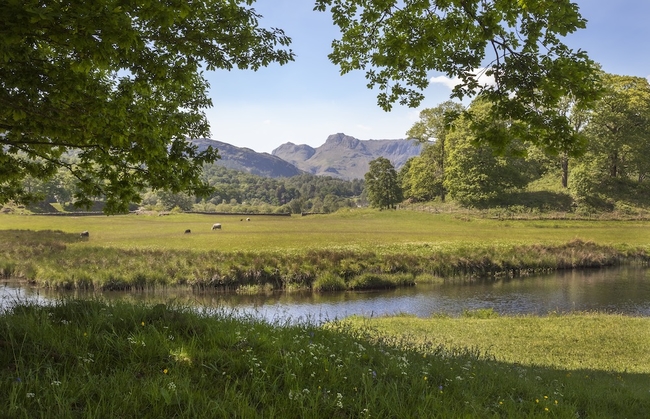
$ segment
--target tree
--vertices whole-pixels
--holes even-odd
[[[12,200],[25,201],[32,197],[21,187],[26,176],[48,180],[61,166],[70,171],[79,182],[76,203],[89,205],[95,196],[106,199],[105,211],[109,213],[124,211],[130,202],[139,202],[141,189],[146,187],[203,196],[210,188],[199,178],[203,164],[219,158],[216,150],[198,151],[187,139],[209,136],[209,127],[203,111],[212,104],[206,93],[209,84],[202,74],[203,70],[242,68],[256,69],[274,62],[283,64],[293,59],[293,53],[285,48],[291,41],[281,30],[259,28],[259,16],[250,6],[254,0],[144,1],[133,2],[96,1],[8,0],[0,4],[0,13],[4,18],[0,30],[0,204]],[[75,157],[68,162],[66,155]]]
[[[420,113],[420,121],[416,122],[406,134],[409,138],[413,138],[423,141],[434,141],[433,145],[428,149],[423,150],[421,154],[421,159],[414,162],[414,170],[421,166],[426,165],[426,167],[421,167],[425,179],[429,178],[437,184],[429,186],[433,194],[429,199],[435,196],[440,196],[444,202],[446,193],[444,187],[446,148],[446,137],[450,129],[452,122],[464,111],[464,107],[460,104],[452,101],[447,101],[434,108],[423,109]],[[425,184],[412,178],[418,174],[412,172],[411,181],[413,188],[422,191],[416,195],[422,195],[423,188],[427,188]]]
[[[341,38],[334,41],[329,59],[339,66],[342,74],[355,70],[365,70],[369,88],[379,88],[378,106],[389,111],[395,102],[416,108],[421,102],[432,71],[443,73],[458,83],[453,89],[452,97],[482,97],[495,104],[490,110],[493,119],[509,121],[508,129],[514,132],[514,137],[525,139],[549,151],[559,152],[569,144],[578,141],[569,121],[557,108],[562,97],[573,96],[586,106],[599,95],[598,68],[583,50],[573,51],[561,42],[560,38],[585,26],[586,22],[579,13],[577,5],[568,0],[475,0],[453,1],[388,0],[371,2],[366,0],[316,0],[316,9],[322,11],[330,10],[334,23],[341,29]],[[488,143],[503,151],[510,136],[504,136],[502,131],[493,131],[494,125],[477,122],[470,125],[480,141]],[[482,83],[480,75],[492,79],[494,83]]]
[[[396,204],[402,201],[402,191],[400,187],[395,169],[391,162],[387,159],[383,157],[379,157],[369,162],[369,170],[364,176],[366,185],[366,189],[369,201],[372,206],[382,209],[387,208],[391,208]]]
[[[449,192],[450,197],[464,205],[479,205],[495,199],[507,191],[526,186],[534,177],[537,172],[524,158],[526,151],[526,146],[521,140],[513,138],[508,139],[509,146],[503,153],[497,154],[492,147],[480,143],[471,128],[471,121],[483,121],[494,125],[495,132],[501,130],[506,136],[509,131],[501,129],[507,122],[491,120],[490,103],[476,99],[468,109],[469,118],[464,115],[454,122],[454,128],[447,137],[448,147],[447,161],[446,165],[447,169],[444,186]]]
[[[650,153],[650,83],[644,78],[638,77],[603,74],[604,93],[595,106],[584,131],[589,140],[587,151],[572,171],[570,186],[577,196],[579,203],[598,208],[613,209],[613,202],[629,202],[647,206],[648,186],[645,181],[650,170],[650,161],[647,157]]]
[[[420,202],[432,200],[439,196],[444,201],[445,192],[443,184],[444,179],[441,162],[439,154],[434,146],[426,144],[419,156],[410,158],[407,162],[400,170],[398,174],[399,181],[402,188],[404,198]]]
[[[559,111],[565,115],[569,122],[573,130],[576,140],[571,144],[560,147],[560,151],[559,160],[561,172],[561,183],[563,188],[568,188],[569,170],[569,163],[570,157],[583,154],[586,149],[587,139],[583,132],[584,128],[587,124],[590,116],[590,109],[587,109],[583,106],[573,97],[565,97],[559,102],[558,107]]]
[[[591,139],[590,147],[593,152],[606,156],[607,167],[603,168],[611,178],[630,176],[634,175],[640,180],[644,179],[650,168],[648,157],[650,150],[650,84],[646,78],[606,74],[603,76],[604,94],[594,108],[593,115],[586,130]]]

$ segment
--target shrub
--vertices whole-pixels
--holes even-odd
[[[313,290],[322,292],[333,291],[342,291],[346,289],[346,285],[343,279],[339,275],[332,273],[328,272],[318,276],[317,280],[313,283]]]

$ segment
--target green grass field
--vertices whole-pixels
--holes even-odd
[[[496,317],[490,312],[469,313],[464,317],[420,319],[402,316],[374,319],[354,318],[324,326],[276,324],[214,312],[200,312],[172,305],[145,306],[136,304],[70,300],[43,307],[22,306],[0,315],[0,386],[0,417],[132,417],[197,417],[412,418],[435,417],[646,418],[650,409],[650,374],[648,352],[648,319],[598,314],[534,317]],[[641,221],[498,221],[451,214],[358,210],[320,216],[294,217],[251,216],[248,223],[239,216],[175,215],[166,216],[66,217],[0,215],[0,276],[17,275],[49,287],[146,287],[161,284],[216,286],[223,284],[315,287],[320,281],[340,285],[386,281],[393,276],[418,278],[428,273],[482,275],[514,270],[596,266],[639,259],[647,261],[650,250],[650,223]],[[209,230],[214,221],[222,224],[222,231]],[[84,229],[90,232],[89,240],[78,236]]]
[[[555,317],[547,318],[448,319],[452,328],[430,319],[403,322],[397,334],[366,323],[336,322],[322,326],[265,323],[252,318],[238,318],[226,312],[201,312],[172,305],[148,305],[70,300],[46,306],[17,306],[12,312],[0,314],[0,417],[113,418],[141,417],[154,418],[184,417],[199,418],[646,418],[650,408],[647,350],[638,341],[648,340],[648,320],[602,315]],[[462,338],[470,328],[502,345],[490,351],[475,348],[471,339],[466,347],[441,346],[435,341],[438,330]],[[535,337],[566,331],[567,327],[587,329],[571,330],[568,336],[556,336],[540,347]],[[507,330],[520,321],[521,340],[513,344],[507,340]],[[409,331],[420,340],[403,338]]]
[[[279,217],[251,215],[251,222],[241,221],[242,216],[228,215],[198,215],[174,214],[162,217],[140,215],[69,217],[0,215],[0,229],[59,230],[75,234],[88,229],[91,240],[73,246],[98,246],[128,249],[135,248],[234,251],[276,251],[314,249],[347,246],[362,248],[390,247],[394,245],[423,244],[444,248],[449,246],[485,244],[556,244],[578,239],[605,245],[650,247],[650,222],[640,221],[509,220],[505,221],[475,218],[449,214],[432,214],[408,211],[348,210],[329,215]],[[222,223],[222,231],[210,231],[214,222]],[[190,229],[192,234],[184,234],[185,229]]]
[[[468,276],[522,275],[559,269],[609,266],[636,260],[650,260],[650,223],[642,221],[562,221],[554,220],[502,221],[449,214],[432,214],[410,211],[346,210],[334,214],[298,217],[250,216],[251,220],[235,215],[172,214],[164,217],[139,215],[74,217],[0,215],[0,276],[15,276],[49,287],[118,289],[149,288],[159,285],[187,285],[203,288],[211,287],[333,290],[383,288],[411,285],[419,281]],[[222,223],[222,230],[210,230],[214,222]],[[90,231],[90,238],[79,238],[80,231]]]

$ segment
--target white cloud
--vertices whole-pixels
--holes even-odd
[[[355,126],[360,129],[365,131],[369,131],[372,130],[372,127],[364,125],[358,124]]]
[[[458,77],[450,78],[446,76],[437,76],[431,78],[430,81],[432,83],[437,83],[442,84],[452,90],[457,85],[461,84],[461,81]],[[477,79],[479,83],[484,86],[491,85],[495,83],[493,76],[488,76],[485,74],[486,70],[485,68],[477,68],[473,73]]]

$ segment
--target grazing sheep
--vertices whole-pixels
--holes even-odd
[[[84,231],[80,233],[80,237],[89,237],[89,233],[88,231]]]
[[[251,219],[249,218],[247,218],[246,221],[251,221]]]
[[[190,229],[186,229],[184,233],[186,234],[191,233],[191,230]]]
[[[221,224],[219,223],[215,223],[214,225],[213,223],[212,230],[218,229],[221,229]]]

